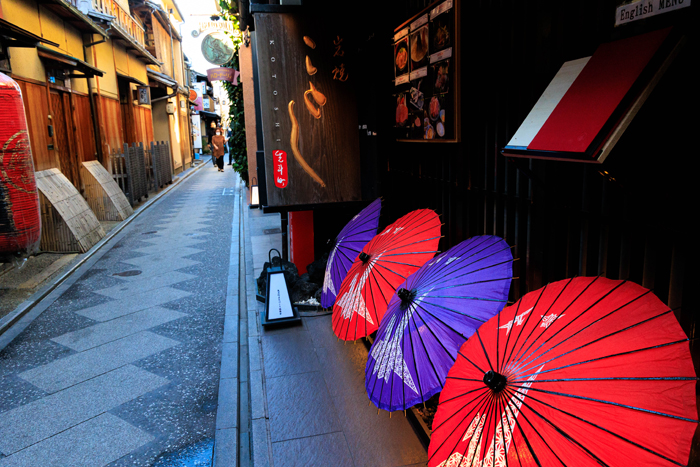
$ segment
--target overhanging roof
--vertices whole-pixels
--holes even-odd
[[[85,14],[69,2],[64,0],[46,0],[44,5],[58,15],[65,19],[78,29],[87,32],[100,34],[104,37],[108,37],[106,33]]]
[[[37,51],[38,55],[43,58],[52,61],[62,64],[64,68],[68,68],[82,72],[85,76],[83,77],[103,76],[104,72],[98,68],[94,67],[79,59],[53,50],[41,45],[37,45]]]
[[[0,37],[7,47],[34,47],[40,43],[44,43],[56,47],[60,45],[36,35],[9,22],[1,18],[0,19]]]
[[[209,118],[214,118],[219,119],[222,117],[221,116],[213,112],[203,110],[199,110],[198,112],[200,116],[203,116]]]
[[[175,88],[178,87],[178,83],[174,79],[167,75],[147,68],[147,72],[149,79],[157,82],[167,87]]]
[[[134,83],[141,86],[147,86],[147,84],[141,81],[134,77],[122,74],[123,73],[116,72],[118,78],[126,81],[132,83]]]

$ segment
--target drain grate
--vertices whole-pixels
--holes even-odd
[[[264,234],[269,235],[274,234],[281,233],[281,228],[274,228],[270,229],[264,229],[263,232]]]
[[[142,233],[142,235],[148,235],[157,233],[159,231],[150,231]]]
[[[143,272],[139,270],[127,270],[129,271],[125,271],[113,274],[113,276],[119,276],[124,277],[140,275]]]

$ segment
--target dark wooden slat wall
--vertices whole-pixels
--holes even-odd
[[[651,289],[674,310],[690,339],[695,337],[698,313],[697,282],[697,249],[691,238],[697,196],[690,163],[695,120],[688,115],[689,104],[697,101],[690,57],[697,56],[697,40],[693,34],[604,165],[505,158],[498,152],[508,142],[563,62],[592,54],[599,43],[620,34],[612,28],[615,2],[527,2],[510,0],[462,3],[462,51],[461,74],[462,142],[455,144],[398,143],[385,136],[376,141],[377,193],[385,198],[382,218],[385,225],[413,209],[428,207],[436,210],[444,221],[442,251],[474,235],[493,234],[506,238],[519,261],[515,263],[511,301],[550,282],[579,275],[601,275],[615,279],[629,279]],[[391,29],[428,5],[425,1],[393,2]],[[377,126],[380,134],[390,135],[394,109],[388,96]],[[373,63],[392,78],[389,46]],[[377,93],[391,94],[391,85],[379,84]],[[392,42],[390,29],[374,42]],[[692,353],[698,364],[698,346],[691,342]],[[361,108],[361,120],[368,118]]]

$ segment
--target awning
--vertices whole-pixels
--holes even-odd
[[[584,161],[602,163],[608,155],[672,60],[680,46],[681,40],[668,28],[600,45],[592,56],[564,63],[520,127],[502,152],[506,156],[517,157]]]
[[[137,78],[122,74],[123,73],[116,72],[118,78],[126,81],[132,83],[134,83],[140,86],[147,86],[147,84],[137,79]]]
[[[174,88],[178,87],[178,83],[174,79],[167,75],[147,68],[147,72],[149,79],[154,81],[166,87]]]
[[[56,47],[60,45],[36,35],[9,22],[1,18],[0,19],[0,40],[4,43],[6,47],[35,47],[40,43],[44,43]]]
[[[60,64],[65,68],[76,70],[84,74],[82,75],[71,75],[71,77],[83,77],[87,78],[95,76],[103,76],[104,72],[75,57],[55,51],[44,46],[40,45],[37,48],[37,52],[40,57]]]
[[[222,118],[217,114],[213,112],[201,110],[199,110],[198,113],[201,116],[208,118],[214,119],[218,119]]]
[[[71,24],[79,30],[102,35],[103,37],[107,37],[106,33],[86,15],[68,1],[64,0],[47,0],[41,3],[59,16],[65,19]]]

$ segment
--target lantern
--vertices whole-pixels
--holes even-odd
[[[12,257],[28,255],[38,251],[41,231],[41,225],[38,194],[23,102],[20,89],[16,82],[4,74],[0,72],[0,260],[6,260]]]
[[[259,191],[257,179],[256,177],[253,177],[251,181],[252,182],[251,189],[251,202],[249,208],[253,209],[254,208],[258,208],[260,203],[259,202]]]

